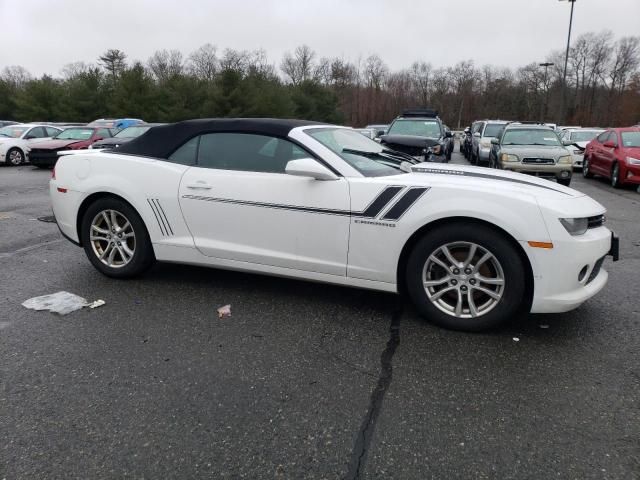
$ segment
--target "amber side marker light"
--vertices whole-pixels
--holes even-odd
[[[528,244],[532,247],[536,248],[551,249],[553,248],[553,243],[549,242],[528,241]]]

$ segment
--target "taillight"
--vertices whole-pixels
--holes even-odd
[[[52,174],[51,178],[55,180],[56,179],[55,168],[55,164],[52,170]]]

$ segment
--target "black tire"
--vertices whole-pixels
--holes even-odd
[[[6,157],[6,163],[11,166],[18,166],[24,163],[25,159],[24,153],[21,149],[17,147],[13,147],[7,152]],[[14,155],[14,159],[10,158]]]
[[[474,155],[473,148],[471,148],[470,158],[470,162],[472,165],[476,165],[477,163],[477,157]]]
[[[446,156],[447,161],[450,161],[452,157],[452,151],[453,149],[452,148],[448,150]]]
[[[115,197],[105,197],[97,200],[88,207],[82,219],[80,235],[83,247],[88,258],[95,268],[106,276],[117,278],[129,278],[139,275],[151,267],[155,260],[153,249],[148,232],[139,214],[127,203]],[[130,222],[134,235],[134,243],[127,246],[133,253],[128,263],[114,267],[105,264],[98,256],[98,247],[108,251],[108,242],[100,242],[96,248],[90,238],[91,227],[93,222],[101,212],[106,210],[115,211]],[[124,244],[125,240],[116,239]],[[102,246],[106,244],[106,248]]]
[[[526,295],[525,276],[525,268],[516,248],[504,235],[486,225],[469,225],[454,223],[436,229],[419,240],[409,256],[405,273],[406,284],[408,293],[418,311],[425,320],[445,328],[466,331],[479,331],[494,328],[510,320],[519,313]],[[439,254],[441,246],[455,242],[470,242],[479,246],[478,252],[485,250],[493,255],[502,271],[504,281],[500,298],[491,309],[479,316],[466,318],[443,311],[430,300],[423,285],[423,270],[431,254]],[[465,280],[460,282],[456,288],[461,289],[466,288],[470,291],[459,295],[470,295],[472,289],[478,287],[464,286]],[[470,315],[471,310],[467,299],[467,311],[466,315]],[[476,256],[473,261],[480,261]],[[484,295],[480,292],[480,298]],[[450,271],[447,276],[452,275]]]
[[[593,175],[590,170],[589,165],[589,159],[585,156],[583,160],[582,173],[584,178],[591,178],[594,176]]]
[[[571,182],[571,178],[567,179],[557,179],[557,183],[558,183],[564,186],[570,186]]]
[[[613,188],[618,189],[622,187],[620,180],[620,177],[619,166],[617,162],[612,167],[610,183]]]

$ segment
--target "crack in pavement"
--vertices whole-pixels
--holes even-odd
[[[347,474],[344,480],[358,480],[365,464],[369,446],[373,437],[378,417],[380,413],[385,395],[392,382],[393,367],[392,363],[393,357],[397,348],[400,343],[400,320],[403,312],[401,306],[393,313],[389,330],[389,338],[385,349],[382,353],[380,358],[381,368],[377,384],[371,394],[368,408],[359,431],[352,451]]]

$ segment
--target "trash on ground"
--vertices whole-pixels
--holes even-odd
[[[22,303],[23,306],[30,309],[39,310],[46,310],[63,315],[79,310],[88,305],[87,300],[74,294],[65,291],[61,291],[56,293],[31,298]]]
[[[105,305],[106,303],[104,300],[100,299],[97,300],[88,305],[88,307],[92,309]]]
[[[541,324],[540,323],[539,328],[544,329],[548,329],[549,327],[549,325],[547,324]]]
[[[517,337],[513,337],[513,341],[518,342],[521,340]]]
[[[231,317],[231,305],[225,305],[217,309],[218,314],[219,318]]]

